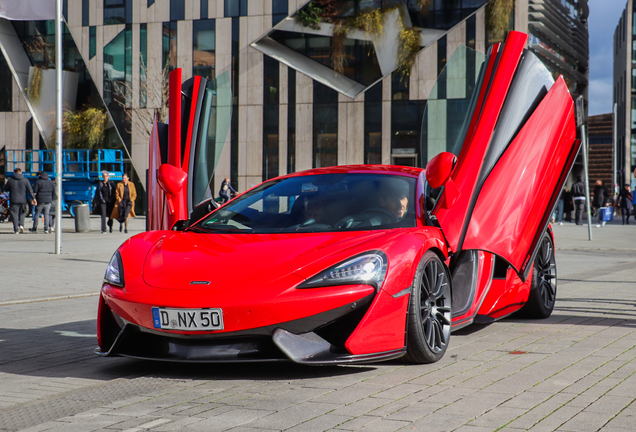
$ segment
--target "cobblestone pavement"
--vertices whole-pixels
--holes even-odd
[[[0,430],[51,431],[290,431],[454,431],[461,432],[504,431],[635,431],[636,415],[636,228],[612,224],[593,230],[594,241],[587,241],[587,228],[570,224],[555,227],[560,294],[551,319],[535,321],[510,318],[485,326],[473,326],[454,333],[445,359],[433,365],[407,365],[398,361],[363,366],[303,367],[289,363],[237,365],[196,365],[146,362],[121,358],[105,359],[94,356],[97,296],[104,270],[114,250],[124,239],[144,229],[144,219],[132,220],[130,234],[99,235],[99,219],[91,218],[92,233],[73,233],[72,219],[64,219],[63,255],[55,256],[53,234],[12,235],[9,223],[0,225]]]

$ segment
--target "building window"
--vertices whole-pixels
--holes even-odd
[[[364,113],[364,164],[382,164],[382,80],[370,88],[365,92]]]
[[[170,0],[170,20],[174,21],[185,20],[185,0]]]
[[[132,23],[132,0],[104,0],[103,19],[104,25],[117,24]]]
[[[12,112],[12,90],[13,80],[11,72],[7,62],[3,54],[0,52],[0,112]]]
[[[198,75],[210,80],[215,79],[215,19],[206,20],[193,20],[193,75]]]
[[[208,5],[209,7],[208,0],[200,0],[200,18],[203,19],[208,19],[209,15],[209,12]]]
[[[437,71],[438,75],[437,88],[438,91],[437,96],[438,99],[446,99],[446,75],[440,75],[446,65],[447,59],[447,40],[446,36],[444,36],[438,40],[437,45]]]
[[[89,29],[89,60],[95,57],[96,53],[96,26],[90,26]]]
[[[121,32],[110,42],[104,48],[104,72],[103,95],[104,100],[109,109],[130,105],[132,85],[131,86],[132,70],[132,47],[131,26],[127,25],[125,29]]]
[[[288,16],[288,0],[272,0],[272,25],[276,25],[281,21]]]
[[[177,22],[164,22],[162,28],[162,66],[164,69],[167,65],[170,71],[176,68],[177,60]]]
[[[314,80],[313,97],[313,167],[317,168],[337,165],[338,147],[338,96],[337,92]]]
[[[275,177],[279,175],[279,85],[280,79],[279,66],[279,62],[268,56],[264,56],[264,93],[263,98],[264,102],[263,109],[263,164],[262,179],[267,180]]]
[[[474,50],[476,46],[476,15],[471,15],[466,21],[466,46]]]
[[[288,113],[287,136],[287,173],[295,172],[295,135],[296,127],[295,129],[296,107],[296,72],[293,68],[288,68]]]
[[[139,78],[140,82],[139,91],[139,104],[141,108],[147,108],[147,84],[146,86],[147,78],[148,61],[147,50],[148,46],[147,41],[147,23],[140,23],[140,63]]]
[[[89,4],[90,4],[89,0],[82,0],[82,26],[89,26],[89,11],[90,13]]]
[[[248,0],[224,0],[225,12],[225,17],[231,17],[248,16]]]
[[[412,101],[398,100],[391,103],[391,151],[392,153],[391,164],[417,166],[420,160],[427,160],[425,155],[418,155],[420,144],[421,124],[426,101]]]
[[[155,2],[155,0],[147,0],[147,8],[148,8],[154,4]]]

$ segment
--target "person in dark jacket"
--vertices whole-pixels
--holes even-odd
[[[582,219],[584,206],[586,201],[585,190],[585,184],[582,180],[582,176],[577,176],[577,181],[573,184],[571,189],[573,202],[575,211],[575,220],[577,225],[583,225]]]
[[[115,189],[116,187],[113,181],[109,180],[109,172],[104,170],[102,173],[102,180],[98,185],[96,192],[94,204],[98,206],[101,217],[101,231],[104,235],[107,231],[106,225],[110,233],[112,233],[113,220],[111,216],[115,202]]]
[[[618,203],[621,210],[623,225],[628,224],[632,209],[633,202],[633,197],[631,189],[629,184],[625,183],[619,195],[619,199]]]
[[[593,193],[594,193],[592,204],[598,216],[598,221],[597,228],[606,224],[603,220],[603,216],[601,213],[601,208],[605,207],[608,196],[608,192],[606,187],[603,184],[602,180],[597,180]]]
[[[229,177],[225,177],[222,183],[219,191],[219,195],[222,199],[221,204],[223,204],[229,201],[230,199],[230,193],[236,194],[237,193],[233,188],[231,185]]]
[[[39,177],[34,186],[35,197],[37,202],[35,213],[36,215],[33,224],[32,232],[37,232],[38,223],[40,214],[43,214],[44,218],[44,233],[49,234],[50,218],[50,213],[51,203],[56,199],[55,184],[48,177],[48,173],[44,172]]]
[[[23,176],[20,168],[14,168],[14,175],[9,179],[5,185],[5,191],[10,192],[10,212],[14,228],[14,234],[24,233],[24,222],[27,211],[27,204],[29,201],[27,198],[27,192],[34,201],[35,199],[35,194],[28,180]]]

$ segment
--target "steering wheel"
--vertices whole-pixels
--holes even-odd
[[[400,220],[394,214],[383,208],[379,207],[367,209],[360,213],[360,216],[365,215],[371,215],[366,217],[366,219],[370,219],[376,216],[380,217],[382,224],[392,223],[396,223]]]
[[[302,223],[293,225],[287,228],[286,230],[293,230],[300,231],[304,230],[321,229],[328,229],[332,227],[327,224],[321,223],[317,223],[314,218],[310,218]]]
[[[370,220],[377,216],[380,220],[380,224],[386,224],[397,223],[399,220],[395,215],[383,208],[370,208],[356,215],[350,215],[343,218],[336,223],[333,228],[339,228],[337,229],[373,226]]]

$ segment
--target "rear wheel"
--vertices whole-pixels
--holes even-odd
[[[409,309],[407,325],[407,352],[404,359],[412,363],[432,363],[438,361],[444,356],[449,342],[451,322],[451,291],[449,281],[448,271],[437,255],[431,251],[427,251],[418,266],[413,283],[409,304]]]
[[[545,234],[539,244],[539,249],[534,262],[531,288],[528,300],[522,311],[524,315],[530,318],[546,318],[550,316],[554,308],[557,290],[557,273],[554,246],[551,238],[549,234]]]

